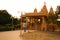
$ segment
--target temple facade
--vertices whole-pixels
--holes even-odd
[[[29,13],[31,12],[25,13],[23,16],[21,13],[21,28],[22,30],[23,26],[22,27],[23,23],[26,23],[27,29],[30,30],[28,29],[33,30],[45,30],[46,32],[47,28],[47,24],[48,25],[45,19],[49,16],[49,14],[55,15],[54,14],[54,12],[52,7],[51,6],[49,13],[46,6],[45,3],[40,12],[37,12],[37,9],[35,7],[34,12]]]

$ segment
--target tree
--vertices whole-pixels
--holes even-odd
[[[17,20],[19,19],[12,17],[11,19],[11,15],[6,11],[8,10],[0,10],[0,31],[4,30],[2,31],[7,30],[11,30],[12,28],[12,25],[16,26],[14,25],[17,25],[17,26],[12,29],[17,28],[16,29],[20,27],[21,26],[16,24],[18,24],[21,23],[19,21],[21,20]],[[13,20],[12,21],[12,19],[13,19]],[[13,23],[14,24],[12,24],[12,23]]]
[[[51,23],[56,24],[56,15],[54,14],[55,15],[49,14],[48,19],[48,23]]]
[[[60,28],[60,15],[59,17],[60,13],[60,6],[57,6],[56,10],[55,14],[56,12],[57,20],[57,24]]]
[[[8,10],[0,10],[0,25],[9,24],[11,23],[11,17],[10,19],[11,15],[6,11]]]
[[[16,18],[13,19],[13,24],[16,25],[20,23],[19,21],[21,21]]]

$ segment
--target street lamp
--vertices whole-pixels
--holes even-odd
[[[13,22],[13,17],[11,15],[12,23],[12,31],[14,27]]]

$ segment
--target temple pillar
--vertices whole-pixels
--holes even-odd
[[[47,31],[45,30],[47,30],[47,26],[46,22],[44,18],[44,16],[40,18],[42,18],[41,30]]]
[[[28,31],[29,30],[31,30],[31,26],[30,24],[31,20],[30,22],[31,19],[28,18],[30,17],[26,17],[26,22]]]
[[[30,30],[32,27],[32,16],[30,20],[31,25],[30,26]]]
[[[22,16],[21,18],[21,24],[19,25],[21,25],[20,29],[22,30],[22,24],[23,26],[22,21]]]
[[[21,19],[20,26],[21,24],[20,29],[20,35],[22,35],[22,31],[23,27],[22,16]]]
[[[37,21],[36,23],[37,19],[35,19],[35,30],[37,30]]]
[[[28,17],[26,17],[26,28],[29,29],[28,26]]]

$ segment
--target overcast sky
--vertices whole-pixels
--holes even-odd
[[[49,10],[52,5],[54,12],[56,9],[57,5],[60,5],[60,0],[0,0],[0,10],[3,9],[9,10],[8,11],[10,14],[19,18],[19,17],[21,14],[21,12],[25,13],[26,12],[33,12],[34,8],[37,8],[38,12],[40,11],[44,4],[45,1],[46,3],[46,5],[49,12]]]

